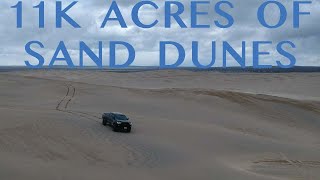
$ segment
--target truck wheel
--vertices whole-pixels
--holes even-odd
[[[105,120],[103,118],[102,123],[105,127],[107,124]]]
[[[113,131],[116,132],[118,132],[118,129],[115,127],[113,127]]]

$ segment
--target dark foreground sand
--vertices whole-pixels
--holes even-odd
[[[320,73],[256,74],[226,74],[211,72],[171,71],[153,71],[126,73],[105,72],[99,71],[32,70],[28,71],[0,72],[0,179],[7,180],[63,180],[115,180],[119,179],[144,180],[193,180],[197,179],[212,180],[316,180],[320,177]],[[135,125],[132,134],[114,133],[111,129],[101,125],[101,112],[118,111],[128,114]]]

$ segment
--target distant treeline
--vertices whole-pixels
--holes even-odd
[[[278,73],[297,72],[320,72],[320,67],[296,66],[295,67],[286,69],[284,68],[275,67],[266,69],[258,69],[251,67],[244,68],[238,67],[220,68],[201,69],[191,69],[194,71],[209,71],[226,72],[230,73],[234,72],[236,73],[241,72],[245,72],[264,73]]]
[[[230,67],[226,68],[218,67],[209,68],[205,69],[201,69],[193,67],[181,67],[177,69],[172,69],[175,70],[187,70],[196,72],[199,71],[209,71],[227,73],[251,73],[249,72],[256,73],[279,73],[302,72],[320,72],[320,67],[312,66],[294,66],[296,67],[286,69],[284,68],[275,67],[266,69],[258,69],[251,67],[244,68],[238,67]],[[21,71],[25,71],[42,70],[40,69],[47,70],[68,70],[72,71],[83,70],[90,70],[105,71],[120,72],[124,73],[129,72],[150,71],[159,70],[165,70],[158,67],[154,67],[148,66],[149,67],[141,66],[131,66],[127,68],[121,69],[111,69],[107,67],[105,68],[90,67],[90,66],[83,68],[74,68],[70,69],[66,66],[56,66],[53,68],[46,67],[39,69],[31,69],[24,66],[0,66],[0,72]]]

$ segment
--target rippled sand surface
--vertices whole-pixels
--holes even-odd
[[[25,179],[43,180],[73,179],[88,180],[116,179],[189,180],[199,179],[244,180],[305,180],[316,180],[320,175],[320,73],[284,73],[278,74],[230,73],[179,71],[166,71],[117,72],[88,70],[29,70],[21,71],[0,72],[0,179]],[[128,115],[135,126],[131,134],[113,132],[110,128],[102,126],[100,117],[103,112],[114,112],[122,112]]]

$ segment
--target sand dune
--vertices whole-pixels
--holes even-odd
[[[320,130],[320,97],[318,92],[320,73],[254,74],[229,74],[210,72],[172,71],[154,71],[122,73],[88,70],[69,71],[65,70],[27,70],[27,71],[0,72],[0,111],[1,115],[0,128],[0,179],[148,179],[197,179],[278,180],[297,179],[316,180],[320,175]],[[120,111],[127,114],[134,123],[134,128],[132,134],[116,133],[101,125],[101,113],[111,111]]]

